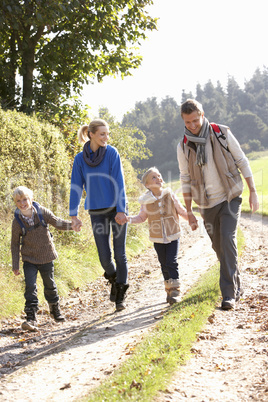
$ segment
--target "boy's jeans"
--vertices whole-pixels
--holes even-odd
[[[100,262],[104,270],[108,276],[112,276],[116,271],[116,282],[126,284],[128,277],[128,270],[126,252],[125,248],[126,242],[127,224],[121,225],[117,224],[115,220],[116,212],[114,208],[113,210],[105,213],[95,214],[90,214],[93,232],[98,252]],[[112,259],[111,242],[111,228],[113,235],[113,244],[114,256],[116,267]]]
[[[38,310],[37,283],[36,285],[37,275],[38,271],[39,271],[43,281],[44,289],[44,295],[47,302],[53,304],[58,302],[59,298],[56,285],[54,279],[54,265],[53,261],[45,264],[36,265],[28,262],[24,262],[23,266],[25,279],[25,309],[31,308]]]

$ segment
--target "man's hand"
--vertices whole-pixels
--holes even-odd
[[[193,231],[197,229],[198,227],[198,222],[196,218],[192,212],[188,212],[188,221],[190,226],[192,230]]]
[[[258,196],[256,192],[257,191],[250,191],[249,200],[249,204],[251,209],[253,213],[259,209],[259,205]]]
[[[72,221],[71,225],[73,230],[77,232],[79,232],[81,229],[82,225],[82,221],[75,216],[73,216],[71,217]]]
[[[18,268],[17,270],[13,270],[15,276],[16,276],[20,275],[20,271]]]

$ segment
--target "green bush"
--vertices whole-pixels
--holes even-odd
[[[0,199],[3,213],[13,208],[12,192],[14,188],[20,185],[24,185],[30,188],[34,191],[34,198],[56,212],[58,206],[63,204],[68,195],[70,163],[65,147],[63,137],[57,129],[48,123],[38,121],[36,117],[30,117],[15,111],[4,111],[0,108],[0,152],[1,156],[0,175]]]

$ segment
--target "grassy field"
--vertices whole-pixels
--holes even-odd
[[[259,199],[260,204],[260,208],[258,213],[264,215],[268,215],[268,151],[257,154],[255,153],[249,155],[250,163],[253,174],[256,187]],[[249,195],[248,190],[246,185],[243,193],[243,197],[242,210],[246,212],[250,211],[248,203],[248,199]]]
[[[71,289],[85,287],[85,285],[104,273],[100,266],[97,253],[90,226],[89,217],[85,212],[82,218],[84,225],[83,230],[79,233],[68,232],[63,233],[52,229],[56,246],[59,256],[58,260],[55,261],[55,276],[60,296],[65,298]],[[11,261],[10,246],[12,213],[1,220],[0,231],[0,253],[1,257],[0,268],[0,318],[20,314],[23,309],[24,301],[24,285],[23,274],[16,278],[11,270]],[[258,213],[268,215],[268,151],[256,154],[256,153],[249,155],[250,162],[254,176],[260,202],[260,209]],[[151,244],[148,239],[148,232],[146,224],[144,225],[133,225],[129,227],[127,242],[127,254],[129,259],[140,252]],[[249,211],[248,200],[248,192],[245,185],[243,196],[242,210],[247,212]],[[180,184],[178,180],[171,183],[166,183],[182,198],[179,192]],[[44,300],[41,281],[39,277],[38,282],[38,287],[41,304],[45,303]],[[137,207],[134,203],[134,210],[130,210],[132,214]]]

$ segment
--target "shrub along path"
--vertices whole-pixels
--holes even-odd
[[[109,291],[104,278],[100,278],[84,291],[74,290],[66,300],[62,301],[62,309],[67,319],[64,324],[56,324],[48,317],[46,308],[41,309],[38,319],[39,323],[39,331],[35,333],[26,333],[20,330],[21,318],[12,318],[1,323],[0,340],[0,400],[5,401],[33,401],[62,400],[71,401],[86,394],[108,376],[130,355],[145,333],[153,327],[168,307],[165,301],[165,292],[158,262],[153,249],[148,249],[145,253],[130,262],[130,287],[128,293],[126,310],[114,314],[114,305],[108,301]],[[198,335],[198,340],[192,349],[193,356],[187,364],[177,372],[167,390],[156,397],[155,401],[179,401],[194,398],[195,401],[228,401],[268,400],[267,357],[268,323],[267,319],[268,299],[267,289],[268,273],[268,231],[267,220],[259,218],[255,219],[243,218],[240,223],[246,238],[246,247],[240,262],[240,266],[245,287],[245,294],[235,311],[223,312],[217,307],[203,332]],[[202,230],[191,232],[183,221],[183,232],[180,251],[180,271],[183,295],[198,278],[200,274],[216,261],[209,240]]]

